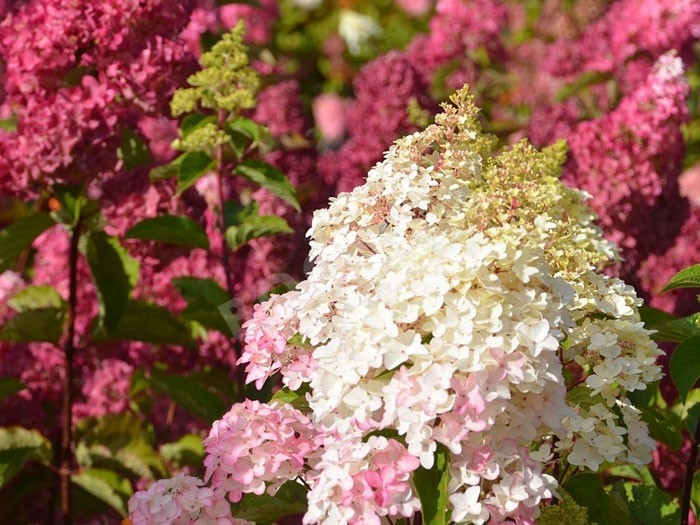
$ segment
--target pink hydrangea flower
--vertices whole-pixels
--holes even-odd
[[[331,144],[338,142],[343,138],[346,128],[346,117],[347,101],[341,97],[333,94],[324,93],[314,98],[312,105],[313,109],[314,121],[322,136],[324,141]]]

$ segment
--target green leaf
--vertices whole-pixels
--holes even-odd
[[[131,292],[138,279],[139,269],[139,263],[129,255],[116,238],[108,236],[103,232],[95,232],[88,237],[85,249],[85,254],[94,279],[99,305],[100,320],[108,332],[114,329],[125,312]]]
[[[697,264],[682,270],[673,276],[661,292],[664,292],[681,288],[695,288],[700,287],[700,264]]]
[[[18,121],[17,117],[13,115],[9,118],[5,119],[0,119],[0,129],[5,131],[12,132],[16,131],[18,125]]]
[[[128,479],[120,476],[116,473],[109,470],[91,468],[82,470],[80,473],[73,475],[71,479],[73,483],[81,488],[92,496],[114,509],[123,517],[127,517],[127,502],[132,493],[131,485]]]
[[[200,468],[204,457],[204,449],[201,438],[194,434],[186,434],[178,440],[172,443],[163,444],[160,448],[160,452],[165,461],[174,465],[179,468],[186,466]]]
[[[643,306],[639,308],[639,314],[647,329],[655,329],[658,327],[663,326],[676,319],[674,316],[662,310],[648,306]]]
[[[604,403],[604,401],[600,395],[591,396],[592,390],[586,386],[580,385],[571,389],[567,394],[567,400],[570,405],[575,407],[579,406],[587,408],[600,403]]]
[[[185,116],[182,121],[180,128],[183,138],[189,135],[193,131],[198,128],[208,124],[217,122],[217,118],[212,115],[195,114],[197,113]]]
[[[631,525],[630,519],[625,506],[618,498],[613,498],[605,490],[601,479],[593,473],[583,473],[572,476],[563,488],[572,496],[576,503],[587,508],[590,521],[599,525]]]
[[[153,373],[150,380],[151,385],[154,390],[167,396],[184,409],[209,424],[220,418],[226,411],[226,406],[221,398],[196,381],[184,376]]]
[[[172,280],[173,285],[187,302],[195,302],[200,301],[218,306],[229,300],[228,294],[215,280],[208,278],[199,278],[184,276],[186,277],[177,277]]]
[[[208,154],[201,152],[188,152],[182,156],[182,159],[179,164],[178,175],[178,181],[177,192],[181,193],[194,184],[200,178],[210,171],[215,167],[215,162]]]
[[[94,336],[95,342],[110,341],[141,341],[156,344],[171,345],[178,345],[192,347],[197,346],[187,327],[182,323],[167,309],[148,302],[130,300],[122,317],[112,331],[108,333],[94,325]]]
[[[426,469],[421,466],[414,473],[413,479],[421,504],[424,525],[445,525],[449,522],[447,509],[448,501],[449,465],[449,451],[443,444],[438,444],[434,457],[435,463],[431,469]]]
[[[281,233],[292,233],[293,231],[282,217],[257,215],[246,218],[241,224],[229,226],[226,230],[226,240],[232,250],[236,250],[251,240],[265,236],[275,235]]]
[[[310,391],[308,385],[304,384],[298,389],[293,391],[286,387],[282,388],[274,394],[270,400],[270,402],[277,402],[281,404],[288,404],[303,412],[308,412],[309,410],[308,402],[305,395]]]
[[[55,289],[50,286],[27,286],[8,300],[7,304],[17,312],[23,312],[31,310],[37,310],[49,308],[61,309],[66,303]]]
[[[225,129],[227,132],[234,131],[244,136],[254,143],[258,142],[261,138],[263,126],[245,117],[241,116],[226,124]]]
[[[633,483],[616,483],[611,490],[626,500],[630,513],[632,525],[675,525],[679,523],[681,513],[678,504],[672,501],[670,495],[661,490],[654,485],[644,485]]]
[[[682,400],[685,401],[687,394],[700,377],[700,337],[696,336],[688,339],[679,344],[671,356],[670,365],[670,375],[673,382],[680,394]]]
[[[14,377],[0,377],[0,400],[4,399],[13,395],[27,388],[26,386]]]
[[[700,513],[700,471],[696,471],[693,477],[691,491],[691,504],[693,511],[696,516]]]
[[[71,226],[76,226],[79,222],[91,219],[93,228],[96,229],[101,225],[100,209],[99,202],[88,198],[85,194],[84,188],[80,186],[55,184],[51,188],[52,194],[60,205],[60,208],[51,214],[54,220]]]
[[[125,238],[135,238],[156,241],[195,248],[209,249],[209,241],[205,230],[197,223],[188,217],[184,216],[163,215],[158,217],[146,219],[138,223],[129,229],[125,234]]]
[[[34,214],[18,219],[8,226],[0,231],[0,273],[10,268],[24,251],[30,248],[36,238],[55,223],[47,213],[35,213]]]
[[[51,443],[38,431],[19,427],[2,427],[0,431],[0,488],[4,486],[31,461],[37,461],[44,464],[50,464],[52,457]]]
[[[641,419],[647,423],[652,438],[663,443],[675,451],[679,450],[682,444],[682,435],[680,430],[669,420],[665,417],[657,410],[646,408],[641,408]]]
[[[130,129],[126,129],[123,136],[121,145],[117,151],[118,158],[122,160],[126,168],[130,170],[140,166],[148,165],[152,163],[152,157],[149,149],[142,137]]]
[[[177,157],[173,160],[167,164],[157,167],[153,169],[149,172],[149,177],[151,181],[155,181],[174,177],[179,174],[179,168],[182,161],[185,155],[184,154]]]
[[[288,481],[280,487],[274,497],[265,493],[261,495],[248,494],[238,503],[233,506],[233,513],[237,518],[251,521],[259,525],[269,525],[289,516],[304,514],[307,509],[307,490],[300,484],[293,481]]]
[[[0,331],[0,341],[5,341],[18,343],[39,342],[49,342],[58,344],[62,336],[66,317],[66,308],[45,308],[47,309],[27,310],[17,314],[7,321]]]
[[[653,328],[658,331],[650,337],[656,341],[681,342],[691,337],[700,336],[700,313],[696,313],[689,316],[671,321],[664,325],[660,325]]]
[[[296,192],[293,186],[281,171],[267,163],[258,160],[250,159],[238,165],[235,170],[236,173],[250,181],[259,185],[279,197],[293,206],[297,211],[301,211]]]

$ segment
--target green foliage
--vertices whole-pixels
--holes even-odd
[[[700,336],[700,313],[696,313],[683,318],[673,320],[669,322],[652,327],[652,328],[658,331],[652,337],[655,341],[681,342],[691,337]]]
[[[12,309],[19,313],[34,310],[49,308],[62,308],[65,302],[56,290],[50,286],[27,286],[8,300],[7,303]]]
[[[238,503],[233,506],[233,515],[240,519],[248,520],[260,525],[270,525],[285,517],[306,513],[307,508],[306,501],[306,488],[302,485],[293,481],[287,481],[277,492],[274,497],[267,494],[258,495],[248,494]]]
[[[589,521],[598,525],[632,525],[627,507],[622,499],[618,495],[610,494],[605,490],[601,478],[595,474],[590,473],[581,473],[571,477],[567,482],[564,487],[577,504],[587,509]]]
[[[128,512],[127,507],[127,503],[129,498],[133,493],[130,482],[113,471],[102,469],[95,469],[91,468],[82,470],[77,474],[73,475],[71,479],[74,484],[96,499],[114,509],[122,516],[126,517]]]
[[[662,291],[668,291],[680,288],[695,288],[700,287],[700,264],[695,265],[682,270],[672,277],[668,283]]]
[[[258,160],[250,159],[239,164],[236,168],[235,173],[258,185],[274,194],[293,206],[297,211],[301,211],[295,189],[283,173],[276,168],[264,162]]]
[[[680,394],[682,400],[685,400],[690,390],[700,377],[700,336],[695,336],[687,339],[678,345],[671,357],[670,364],[670,375],[673,382]]]
[[[47,229],[55,224],[51,217],[45,213],[35,213],[25,217],[18,219],[8,226],[0,231],[0,273],[10,268],[16,261],[23,252],[29,249],[36,238]]]
[[[160,448],[160,454],[165,461],[179,469],[184,467],[188,467],[196,469],[201,468],[204,457],[204,448],[200,437],[193,434],[186,434],[176,441],[172,443],[163,444]]]
[[[127,253],[116,238],[108,236],[103,232],[95,232],[88,236],[84,248],[84,252],[94,280],[99,304],[99,316],[100,322],[108,332],[115,328],[126,310],[130,295],[138,279],[139,271],[139,263]]]
[[[177,192],[181,193],[193,185],[202,177],[215,168],[216,164],[209,154],[201,151],[191,151],[184,154],[178,166],[178,181]]]
[[[164,374],[153,372],[150,379],[150,385],[156,391],[167,396],[184,409],[205,422],[210,424],[221,417],[226,411],[226,406],[221,398],[203,385],[185,376]]]
[[[149,165],[152,161],[152,157],[149,149],[142,137],[130,129],[127,128],[124,133],[121,145],[117,151],[118,158],[122,160],[126,168],[130,170],[134,169],[140,166],[144,166]]]
[[[227,226],[225,237],[228,244],[234,251],[253,239],[282,233],[292,233],[293,231],[282,217],[267,215],[258,215],[258,203],[254,203],[246,207],[240,207],[235,211],[227,215]]]
[[[191,277],[177,277],[171,282],[188,303],[179,318],[186,321],[194,321],[206,328],[216,330],[226,334],[230,333],[230,328],[222,312],[221,307],[230,301],[228,293],[211,279],[203,279]]]
[[[143,301],[130,300],[122,317],[112,331],[107,332],[100,327],[98,323],[93,323],[93,335],[95,342],[112,341],[139,341],[164,345],[171,344],[192,347],[197,346],[187,326],[180,321],[167,309],[154,304]]]
[[[0,341],[4,341],[17,343],[40,342],[48,342],[58,344],[62,336],[66,318],[66,307],[65,304],[59,308],[46,308],[26,310],[16,314],[0,329]]]
[[[679,523],[680,517],[680,507],[673,501],[669,495],[654,485],[644,485],[633,483],[618,483],[612,488],[612,493],[625,500],[627,504],[632,525],[675,525]]]
[[[4,486],[25,467],[28,462],[35,461],[45,464],[50,464],[52,457],[52,451],[50,442],[40,432],[20,427],[5,427],[0,429],[0,488]]]
[[[27,388],[26,386],[14,377],[0,377],[0,401],[17,393]]]
[[[129,228],[124,237],[128,239],[135,238],[160,242],[195,248],[209,249],[209,241],[205,230],[197,223],[188,217],[184,216],[164,215],[153,218],[146,219]]]
[[[435,462],[432,468],[426,469],[421,466],[414,472],[413,479],[421,504],[424,525],[447,525],[449,521],[447,506],[448,502],[448,486],[450,477],[449,470],[449,451],[443,444],[438,444],[434,456]]]

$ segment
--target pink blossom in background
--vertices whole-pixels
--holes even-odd
[[[396,0],[397,5],[407,13],[412,16],[417,17],[423,16],[428,13],[431,8],[433,4],[433,0]]]
[[[333,144],[339,142],[345,134],[346,126],[346,122],[347,100],[337,95],[327,93],[323,93],[315,97],[312,103],[313,114],[315,124],[321,134],[322,138],[326,143]]]
[[[681,195],[689,199],[696,206],[700,205],[700,164],[696,164],[683,172],[679,178],[680,191]]]
[[[245,21],[246,25],[246,33],[245,37],[246,41],[252,44],[262,44],[269,41],[273,25],[279,16],[279,9],[277,4],[277,0],[261,0],[259,7],[253,5],[237,4],[233,3],[220,6],[220,17],[225,28],[232,28],[241,20]]]
[[[129,393],[133,371],[133,366],[126,362],[118,359],[103,359],[99,364],[96,370],[84,383],[81,390],[87,402],[77,402],[74,407],[74,417],[78,420],[86,417],[120,413],[128,409],[129,399]]]

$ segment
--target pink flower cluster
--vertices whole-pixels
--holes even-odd
[[[204,463],[206,470],[205,480],[210,481],[215,490],[227,493],[232,502],[240,501],[244,493],[262,494],[267,490],[273,493],[285,482],[297,478],[303,471],[306,458],[315,452],[320,446],[319,436],[308,418],[303,414],[289,405],[262,404],[257,401],[248,400],[233,406],[230,411],[214,424],[208,436],[204,441],[206,456]]]
[[[222,495],[207,487],[202,487],[203,481],[193,477],[179,474],[172,478],[158,481],[146,490],[138,492],[131,498],[128,504],[131,524],[136,525],[253,525],[248,521],[230,518],[230,506]]]

